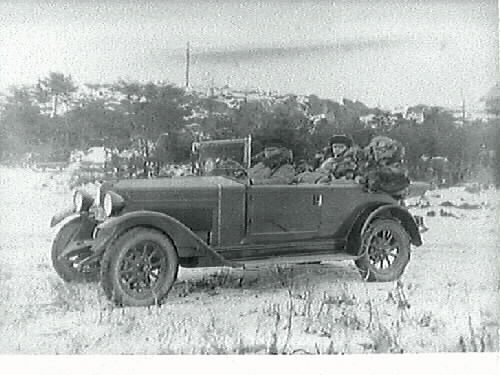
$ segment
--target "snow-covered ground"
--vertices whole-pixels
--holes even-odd
[[[413,213],[424,216],[428,231],[423,233],[424,245],[413,250],[411,262],[398,283],[364,283],[351,262],[316,265],[301,265],[278,270],[262,268],[243,271],[235,269],[205,269],[181,270],[179,278],[163,307],[116,309],[108,303],[98,284],[67,285],[58,278],[50,263],[50,248],[54,233],[49,227],[51,215],[70,204],[71,194],[64,184],[64,175],[0,167],[0,325],[0,353],[269,353],[273,352],[296,353],[426,352],[459,351],[498,351],[499,293],[498,220],[498,191],[493,189],[479,192],[468,192],[462,187],[427,192],[424,199],[413,198],[408,202]]]

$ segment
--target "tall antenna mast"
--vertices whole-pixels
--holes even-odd
[[[465,98],[463,88],[461,90],[462,108],[462,121],[463,125],[465,125],[466,115],[466,109]]]
[[[187,42],[186,49],[186,63],[185,82],[185,88],[188,89],[189,87],[189,76],[190,70],[189,72],[190,66],[190,44],[191,43]]]

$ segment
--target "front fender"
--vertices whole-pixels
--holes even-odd
[[[65,209],[58,212],[51,218],[50,227],[53,227],[60,223],[64,220],[70,217],[76,217],[80,216],[80,214],[75,212],[73,208],[74,207],[70,207]]]
[[[59,231],[63,229],[64,226],[73,222],[78,222],[78,232],[74,234],[73,239],[74,241],[78,241],[91,240],[93,237],[94,231],[97,225],[98,225],[98,221],[91,215],[79,213],[71,213],[71,214],[58,221],[56,224],[57,228],[55,231]]]
[[[134,227],[141,226],[155,229],[162,232],[170,238],[174,244],[180,257],[192,256],[193,251],[195,256],[204,258],[203,266],[232,266],[233,263],[225,259],[208,245],[189,228],[175,218],[165,214],[153,211],[141,210],[123,214],[109,219],[98,225],[98,233],[97,238],[98,246],[94,246],[93,251],[97,253],[104,252],[108,245],[124,232]]]

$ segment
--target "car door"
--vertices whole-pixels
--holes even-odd
[[[320,228],[321,210],[323,196],[321,186],[309,185],[253,185],[248,187],[247,194],[247,231],[246,242],[254,243],[273,242],[287,242],[308,239],[316,237]]]

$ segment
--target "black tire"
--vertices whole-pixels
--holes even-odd
[[[115,304],[121,306],[146,306],[159,304],[168,293],[176,279],[178,270],[178,258],[176,250],[169,238],[160,232],[149,228],[136,227],[119,236],[105,251],[101,264],[101,283],[107,297]]]
[[[370,225],[362,237],[362,243],[364,254],[361,258],[357,259],[355,263],[364,279],[368,281],[376,281],[385,282],[397,280],[402,274],[410,259],[410,238],[406,231],[398,221],[391,219],[375,219]]]
[[[81,271],[77,270],[74,263],[90,255],[89,251],[83,251],[79,254],[68,259],[61,259],[58,257],[70,242],[78,233],[80,229],[81,223],[79,218],[75,218],[64,225],[57,234],[53,242],[51,252],[51,258],[52,264],[57,274],[66,282],[94,282],[99,280],[99,267],[90,267]]]

